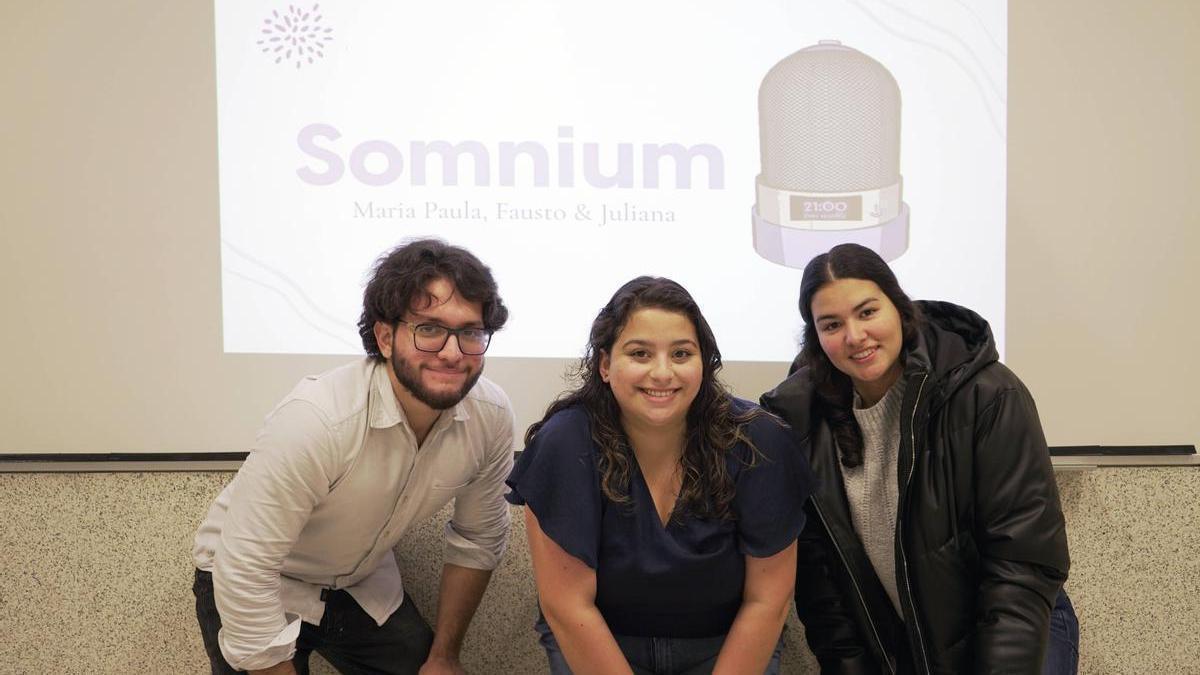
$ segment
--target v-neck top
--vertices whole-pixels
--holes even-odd
[[[742,442],[724,454],[735,488],[730,520],[699,518],[679,505],[664,527],[642,474],[631,456],[630,489],[631,505],[617,505],[606,498],[601,490],[597,447],[592,438],[588,415],[581,406],[558,411],[544,424],[523,452],[507,481],[512,490],[506,497],[511,503],[530,507],[544,533],[562,548],[597,572],[596,605],[615,635],[688,638],[717,636],[727,633],[741,605],[745,576],[745,556],[770,557],[794,542],[806,522],[802,505],[812,491],[812,475],[791,431],[774,416],[760,416],[748,423],[746,432],[760,453],[752,467],[747,464],[754,453]],[[735,411],[746,411],[755,404],[734,398]]]

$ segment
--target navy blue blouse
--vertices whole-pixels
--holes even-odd
[[[664,528],[637,463],[632,463],[630,492],[633,508],[612,503],[602,494],[597,466],[598,449],[592,441],[589,418],[581,407],[573,407],[552,415],[523,452],[506,483],[513,489],[506,497],[510,503],[531,507],[544,533],[567,552],[597,571],[597,606],[614,635],[689,638],[717,636],[727,633],[741,605],[745,575],[745,556],[766,557],[776,554],[796,540],[805,522],[802,506],[812,491],[813,477],[790,429],[771,416],[761,416],[748,423],[747,433],[761,454],[754,466],[745,466],[752,453],[745,444],[736,445],[726,456],[735,487],[731,520],[722,521],[675,513]],[[735,398],[735,410],[745,410],[754,405]]]

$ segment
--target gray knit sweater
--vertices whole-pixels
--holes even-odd
[[[868,408],[859,408],[861,400],[856,393],[853,412],[863,434],[863,463],[857,467],[851,468],[842,467],[843,478],[853,524],[863,544],[868,557],[898,614],[902,614],[899,602],[895,569],[895,536],[898,501],[898,486],[897,469],[900,440],[900,412],[905,386],[905,379],[901,376],[878,403]]]

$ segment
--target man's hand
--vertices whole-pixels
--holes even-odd
[[[419,671],[419,675],[465,675],[466,672],[457,658],[446,656],[431,655],[423,665]]]

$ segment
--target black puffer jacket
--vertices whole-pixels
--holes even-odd
[[[852,525],[835,445],[829,426],[812,414],[813,391],[806,369],[800,369],[762,398],[763,405],[785,419],[802,436],[818,481],[817,492],[808,504],[810,519],[799,541],[796,604],[810,644],[825,673],[1039,673],[1046,646],[1050,610],[1069,569],[1066,531],[1048,451],[1032,397],[1017,377],[1000,362],[987,322],[970,310],[944,302],[918,302],[927,322],[916,345],[906,345],[905,376],[907,385],[902,406],[896,551],[896,576],[903,616],[896,615]]]

